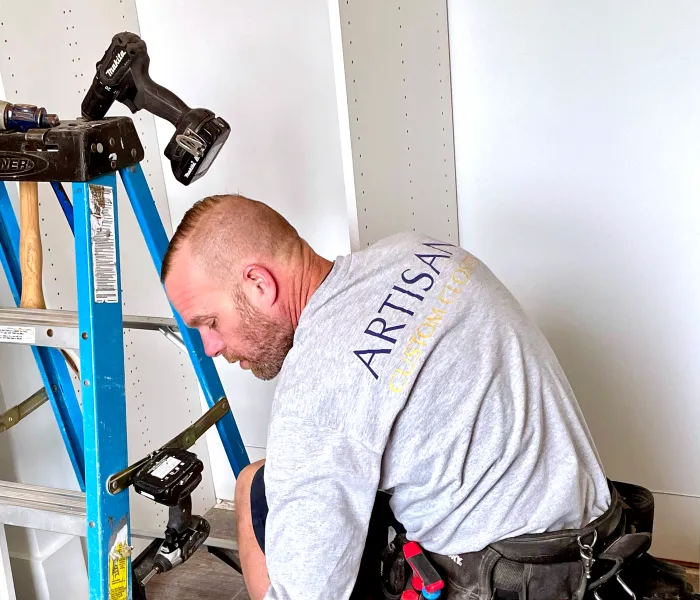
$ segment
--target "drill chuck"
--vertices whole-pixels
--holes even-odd
[[[104,117],[114,101],[114,95],[105,86],[100,85],[97,74],[81,105],[81,114],[84,119],[90,121],[104,118]]]

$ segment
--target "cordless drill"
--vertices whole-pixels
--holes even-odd
[[[151,578],[158,574],[171,570],[189,559],[208,537],[210,532],[210,525],[203,517],[192,514],[192,503],[191,494],[202,480],[203,464],[195,454],[181,449],[160,449],[149,460],[134,476],[134,488],[136,492],[156,502],[169,507],[169,518],[165,532],[165,538],[154,558],[152,570],[140,582],[144,587]]]
[[[138,35],[128,32],[115,34],[109,47],[96,66],[96,75],[81,106],[82,116],[87,120],[97,120],[103,118],[115,100],[125,104],[133,113],[143,109],[172,123],[176,129],[164,152],[165,156],[170,160],[174,177],[185,186],[200,178],[206,173],[228,137],[230,130],[228,123],[208,109],[200,108],[191,109],[175,94],[152,81],[148,72],[150,61],[145,43]]]

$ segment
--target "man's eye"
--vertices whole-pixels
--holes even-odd
[[[217,320],[213,320],[210,325],[210,328],[216,330],[217,326]]]

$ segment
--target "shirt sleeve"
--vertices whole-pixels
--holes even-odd
[[[273,421],[270,427],[264,476],[268,506],[265,537],[266,563],[271,584],[264,600],[347,600],[352,592],[359,569],[372,510],[376,496],[381,466],[381,454],[333,429],[319,427],[300,419],[288,418]]]

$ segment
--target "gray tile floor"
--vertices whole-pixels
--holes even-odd
[[[695,593],[700,592],[700,573],[698,567],[686,567],[686,572],[688,580],[694,587]]]

